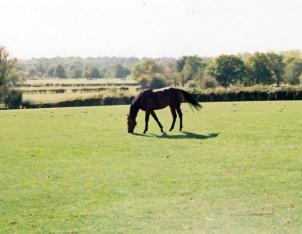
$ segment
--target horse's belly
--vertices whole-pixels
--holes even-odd
[[[153,109],[158,110],[163,109],[168,106],[166,105],[164,106],[158,106],[155,108]]]
[[[150,105],[148,106],[141,107],[142,110],[145,111],[150,111],[163,109],[169,105]]]

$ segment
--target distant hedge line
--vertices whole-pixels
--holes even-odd
[[[55,103],[51,103],[37,104],[25,102],[22,105],[22,107],[27,108],[42,108],[63,107],[72,107],[87,106],[91,106],[112,105],[119,105],[130,104],[134,98],[135,97],[107,97],[103,98],[93,98],[81,100],[74,100],[66,101]]]
[[[217,92],[201,93],[193,93],[194,96],[198,101],[203,102],[207,102],[228,101],[266,101],[287,100],[302,100],[302,90],[293,90],[289,91],[285,90],[280,90],[276,91],[252,91],[254,92],[246,91],[232,92],[228,92],[222,93],[224,92],[215,93]]]
[[[300,90],[282,90],[270,91],[266,90],[248,91],[233,91],[227,90],[223,91],[219,90],[219,91],[195,92],[191,92],[194,97],[200,102],[211,102],[234,101],[260,101],[293,100],[302,100],[302,89]],[[88,106],[111,105],[119,105],[130,104],[134,98],[134,96],[130,96],[128,97],[116,97],[94,98],[82,100],[76,100],[66,101],[55,103],[38,104],[28,103],[25,102],[21,105],[25,108],[40,108],[63,107],[69,107]]]

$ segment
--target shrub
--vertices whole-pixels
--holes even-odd
[[[198,85],[196,81],[195,80],[191,80],[186,83],[187,87],[191,90],[195,90],[198,89]]]
[[[147,78],[143,77],[139,82],[140,86],[141,84],[142,89],[144,89],[148,88],[149,84],[149,80]]]
[[[209,76],[205,76],[202,80],[202,88],[214,88],[218,87],[218,83],[216,79],[213,77]]]
[[[150,81],[148,86],[153,89],[162,88],[167,86],[167,82],[163,75],[159,74],[155,74],[152,78],[151,81]]]
[[[21,106],[22,102],[22,92],[18,90],[16,90],[12,89],[8,91],[4,99],[4,102],[6,106],[10,109],[20,108],[19,107]]]

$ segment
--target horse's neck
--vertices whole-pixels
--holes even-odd
[[[131,117],[136,118],[138,112],[140,108],[139,103],[137,100],[135,103],[131,104],[130,111],[130,116],[133,116]]]

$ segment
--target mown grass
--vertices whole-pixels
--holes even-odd
[[[142,136],[144,115],[140,112],[136,134],[132,135],[126,133],[126,122],[127,106],[4,111],[0,111],[0,227],[1,233],[300,233],[302,228],[302,145],[302,102],[238,102],[236,103],[205,103],[201,112],[192,112],[187,105],[183,105],[184,119],[184,134],[177,131],[162,136],[152,118],[150,121],[149,134]],[[171,118],[168,108],[157,113],[166,130],[170,127]]]

